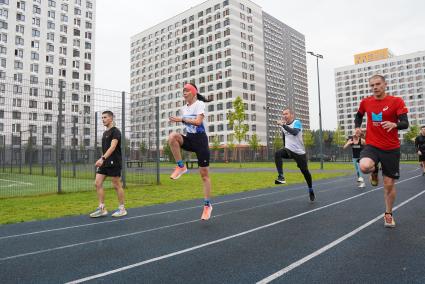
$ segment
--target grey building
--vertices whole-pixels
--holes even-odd
[[[148,145],[154,136],[154,98],[158,97],[160,101],[160,139],[163,143],[171,131],[182,132],[182,126],[168,121],[169,116],[178,115],[183,103],[182,93],[183,83],[191,81],[197,85],[200,93],[215,100],[207,104],[206,127],[211,142],[214,137],[218,138],[220,144],[225,145],[234,140],[227,116],[228,111],[232,109],[232,102],[238,97],[243,98],[249,130],[246,139],[241,143],[246,145],[254,133],[260,138],[261,144],[265,145],[276,132],[275,123],[286,103],[294,109],[302,120],[307,129],[309,126],[304,37],[300,34],[262,11],[261,7],[249,0],[208,0],[132,37],[131,46],[131,145],[136,146],[143,141]]]
[[[280,120],[282,116],[282,109],[288,107],[294,110],[297,118],[301,120],[305,129],[310,129],[307,77],[305,41],[305,36],[267,13],[263,11],[264,47],[265,54],[264,60],[266,75],[266,98],[267,104],[269,144],[275,136],[281,136],[280,128],[276,124],[276,120]]]

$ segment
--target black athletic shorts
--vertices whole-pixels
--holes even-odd
[[[419,159],[420,162],[425,161],[425,154],[421,154],[423,155],[419,155],[418,159]]]
[[[382,171],[383,175],[395,179],[399,179],[400,175],[400,148],[389,150],[383,150],[370,145],[366,145],[364,149],[362,150],[360,159],[367,157],[371,159],[375,162],[375,167],[381,162]]]
[[[302,170],[308,170],[307,159],[306,154],[298,154],[293,152],[288,149],[284,148],[281,149],[277,151],[277,155],[281,156],[283,158],[288,159],[292,159],[296,162],[299,169]]]
[[[116,167],[116,166],[114,167],[101,167],[97,168],[96,173],[99,174],[104,175],[110,177],[120,177],[121,175],[121,167]]]
[[[187,135],[182,135],[183,139],[183,143],[182,148],[183,149],[187,151],[196,153],[197,158],[199,167],[207,167],[209,166],[210,154],[208,142],[208,138],[206,134],[207,133],[187,133]]]

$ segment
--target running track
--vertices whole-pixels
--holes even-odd
[[[412,165],[405,165],[398,187],[395,216],[397,227],[393,229],[384,229],[382,217],[384,210],[382,187],[360,189],[356,188],[353,176],[319,181],[315,185],[317,199],[314,204],[309,203],[304,185],[284,186],[215,198],[213,216],[209,222],[200,222],[201,206],[198,200],[149,207],[130,209],[127,217],[117,220],[110,217],[92,220],[86,216],[70,217],[46,221],[0,226],[0,283],[65,283],[69,282],[110,283],[257,283],[377,283],[425,283],[425,178],[420,175],[421,171]]]

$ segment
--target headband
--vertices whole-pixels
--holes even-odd
[[[185,89],[189,91],[194,95],[197,95],[198,91],[197,93],[197,90],[193,85],[189,84],[185,84],[184,86],[184,90]]]

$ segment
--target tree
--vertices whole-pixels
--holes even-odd
[[[417,125],[414,125],[410,126],[409,130],[405,133],[404,137],[404,141],[406,144],[410,144],[414,143],[415,139],[419,134],[420,130],[420,127]]]
[[[345,134],[343,130],[338,126],[334,133],[333,140],[332,142],[337,146],[342,146],[346,143]]]
[[[322,135],[324,145],[331,144],[332,140],[332,136],[331,136],[329,131],[322,131],[322,133],[323,137]]]
[[[304,145],[307,151],[313,146],[314,146],[315,142],[313,132],[310,130],[307,130],[303,131],[303,139]]]
[[[257,152],[259,148],[261,139],[260,139],[256,133],[254,133],[251,138],[248,142],[250,147],[252,151],[253,149],[254,155],[254,160],[256,160]]]
[[[228,140],[227,145],[228,151],[230,151],[232,156],[230,156],[229,152],[228,154],[228,158],[229,156],[232,157],[230,160],[233,160],[233,155],[235,147],[235,145],[233,141],[233,135],[231,135],[231,140]]]
[[[233,103],[233,107],[234,111],[229,111],[227,117],[229,121],[230,127],[234,129],[233,130],[236,140],[240,146],[242,141],[243,141],[248,131],[248,126],[245,122],[245,110],[243,100],[238,96]],[[241,158],[240,147],[238,148],[239,152],[239,157],[240,167],[242,167]]]
[[[171,148],[169,145],[168,140],[163,140],[163,155],[167,157],[170,162],[175,162],[174,157],[172,153]]]
[[[142,159],[146,154],[148,149],[147,148],[146,142],[145,141],[141,141],[139,144],[139,149],[141,157],[139,158]]]
[[[220,148],[220,142],[218,138],[218,135],[215,135],[212,141],[211,146],[212,150],[214,150],[214,160],[217,160],[218,152],[218,151]]]
[[[274,152],[275,152],[280,149],[284,146],[283,143],[283,138],[278,135],[279,136],[275,136],[272,141],[272,144]]]

